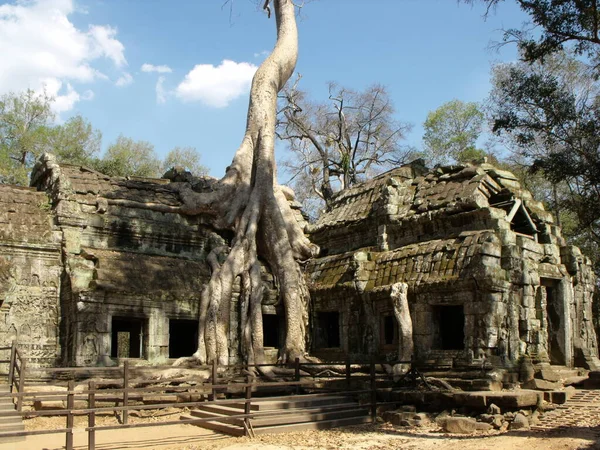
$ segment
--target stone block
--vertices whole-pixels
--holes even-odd
[[[527,429],[531,428],[530,427],[529,421],[526,416],[520,413],[517,413],[514,418],[509,427],[510,430]]]
[[[475,419],[467,417],[456,417],[452,416],[441,419],[439,423],[446,432],[461,434],[471,434],[478,431],[488,431],[492,429],[492,425],[482,422],[477,422]]]
[[[552,382],[541,379],[534,378],[522,384],[522,388],[527,389],[547,391],[559,390],[558,389],[563,386],[559,383]]]

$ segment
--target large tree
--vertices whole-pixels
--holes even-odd
[[[24,185],[28,183],[29,172],[39,155],[44,152],[55,153],[59,162],[86,165],[92,164],[94,156],[100,151],[101,133],[97,130],[85,119],[80,116],[74,116],[61,125],[54,122],[55,116],[52,111],[53,98],[45,94],[29,90],[19,93],[7,93],[0,98],[0,182]]]
[[[273,50],[256,72],[252,82],[245,134],[223,178],[216,182],[211,192],[197,193],[187,184],[178,184],[179,192],[184,202],[183,211],[189,214],[213,214],[215,226],[234,231],[231,246],[215,248],[208,257],[212,270],[212,276],[201,295],[198,351],[193,356],[201,362],[215,360],[227,365],[229,353],[228,337],[230,302],[234,284],[238,279],[241,286],[240,302],[243,352],[249,362],[264,362],[261,301],[263,296],[260,260],[265,261],[275,278],[281,301],[285,308],[286,336],[281,355],[283,361],[304,356],[306,348],[309,294],[298,261],[309,258],[316,250],[307,239],[289,204],[292,197],[291,192],[276,183],[275,132],[278,94],[294,71],[297,57],[297,32],[293,0],[267,0],[263,5],[270,15],[272,6],[276,21],[277,40]]]
[[[583,55],[590,60],[595,67],[597,72],[600,67],[600,6],[598,0],[514,0],[529,17],[530,21],[524,24],[521,29],[509,29],[504,31],[504,42],[515,42],[519,45],[524,60],[528,62],[543,61],[547,56],[560,50],[571,49],[579,55]],[[488,12],[505,0],[461,0],[467,3],[483,2],[488,8]]]
[[[141,140],[137,141],[127,137],[120,135],[115,142],[109,146],[102,159],[93,162],[93,167],[106,174],[112,176],[129,176],[152,177],[159,177],[161,170],[161,163],[155,152],[154,147],[150,142]]]
[[[550,183],[548,200],[558,219],[565,221],[565,225],[573,224],[570,231],[572,238],[584,244],[591,239],[595,242],[589,250],[596,254],[600,238],[600,148],[600,88],[590,75],[590,68],[572,55],[560,52],[546,57],[544,64],[524,62],[500,65],[494,68],[493,89],[490,98],[489,112],[493,121],[493,130],[508,141],[518,160],[532,166],[534,172],[542,173]]]
[[[163,173],[173,167],[181,167],[188,171],[192,174],[196,176],[208,174],[209,171],[207,167],[203,166],[200,162],[201,156],[195,147],[174,147],[166,156],[162,163],[162,171]]]
[[[51,108],[52,99],[44,94],[37,94],[31,90],[20,93],[9,93],[0,97],[0,183],[27,184],[28,173],[36,159],[45,149],[48,132],[48,123],[54,117]]]
[[[335,192],[349,187],[382,169],[407,162],[409,152],[400,144],[408,127],[396,119],[393,105],[387,90],[381,85],[373,85],[359,92],[330,83],[328,100],[324,102],[311,102],[305,93],[297,88],[298,80],[280,92],[277,133],[280,138],[288,142],[292,155],[283,163],[290,173],[296,189],[304,194],[302,200],[317,196],[329,208]]]
[[[476,143],[482,132],[484,120],[484,115],[477,103],[473,102],[465,102],[455,99],[445,103],[427,115],[424,125],[425,132],[423,137],[424,151],[428,164],[446,164],[450,162],[465,162],[482,157],[486,153],[476,147]]]
[[[84,165],[90,165],[100,150],[102,135],[100,131],[94,128],[90,122],[81,116],[74,116],[67,120],[64,124],[51,127],[48,131],[47,136],[46,151],[53,153],[57,156],[59,162],[66,162],[71,164]]]

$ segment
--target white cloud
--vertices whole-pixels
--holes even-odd
[[[121,67],[127,64],[124,54],[124,45],[113,37],[117,34],[117,30],[109,26],[103,26],[91,25],[88,34],[90,37],[92,46],[92,50],[95,54],[109,58],[114,62],[116,66]]]
[[[162,104],[166,102],[166,97],[167,93],[163,86],[164,80],[165,82],[165,77],[163,76],[159,76],[156,85],[156,100],[158,104]]]
[[[176,95],[183,101],[198,101],[209,106],[220,108],[225,107],[232,101],[248,91],[254,74],[258,66],[244,62],[239,63],[229,60],[223,60],[219,66],[204,64],[197,65],[187,74],[185,78],[176,88]]]
[[[269,55],[271,52],[267,50],[262,50],[264,51],[254,53],[254,57],[257,58],[263,58]]]
[[[119,77],[115,83],[115,85],[119,87],[123,87],[129,85],[133,82],[133,78],[131,74],[124,72],[121,77]]]
[[[173,72],[171,68],[165,65],[158,65],[158,66],[146,63],[141,66],[141,70],[144,72],[168,73],[169,73]]]
[[[99,58],[107,58],[120,68],[127,64],[124,54],[124,45],[116,39],[116,30],[109,26],[91,25],[87,31],[79,29],[69,20],[69,16],[75,12],[74,0],[32,0],[0,5],[0,77],[0,94],[10,91],[21,91],[29,88],[40,92],[45,87],[48,94],[56,96],[57,103],[54,107],[56,111],[68,111],[77,101],[90,97],[86,92],[82,95],[77,93],[72,83],[89,83],[107,77],[91,64]]]
[[[63,91],[63,83],[55,78],[50,78],[43,81],[43,89],[47,95],[54,97],[54,101],[52,105],[52,109],[57,115],[58,118],[61,113],[71,110],[75,104],[82,98],[73,88],[68,82]],[[64,93],[60,94],[62,90]]]

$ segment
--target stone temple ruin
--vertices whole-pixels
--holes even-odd
[[[511,174],[484,163],[427,169],[416,163],[397,168],[337,195],[333,209],[305,229],[321,248],[321,255],[307,264],[305,270],[312,296],[310,354],[330,360],[384,356],[391,360],[415,358],[444,368],[485,363],[505,367],[517,364],[525,354],[535,362],[598,369],[598,347],[592,321],[592,296],[596,280],[589,260],[575,247],[567,245],[551,216]],[[52,156],[44,154],[32,173],[31,189],[0,184],[0,342],[16,341],[31,363],[37,367],[113,365],[121,358],[140,358],[156,364],[194,353],[197,340],[199,296],[210,275],[206,254],[231,240],[229,234],[212,228],[210,217],[180,215],[181,200],[170,185],[173,181],[193,183],[196,190],[210,190],[211,178],[192,178],[175,173],[170,179],[112,178],[84,167],[56,164]],[[267,268],[262,275],[268,286],[263,301],[264,344],[268,358],[274,362],[285,336],[284,315]],[[240,360],[237,297],[234,289],[229,332],[231,364]],[[297,204],[297,220],[303,220]]]

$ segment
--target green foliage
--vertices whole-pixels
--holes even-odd
[[[66,162],[71,164],[84,165],[89,165],[93,163],[93,159],[100,151],[102,136],[101,132],[93,128],[90,122],[80,116],[74,116],[62,125],[56,126],[49,130],[48,137],[47,151],[54,153],[57,157],[59,162]]]
[[[599,33],[600,13],[600,8],[597,0],[515,0],[521,9],[529,16],[530,20],[522,29],[513,29],[505,30],[504,37],[504,42],[517,42],[525,62],[543,61],[550,55],[556,52],[569,49],[591,61],[596,69],[600,69],[600,37]],[[488,10],[504,1],[502,0],[481,0],[488,5]],[[474,3],[479,0],[462,0],[468,3]]]
[[[27,184],[28,173],[37,157],[44,151],[47,141],[49,130],[48,123],[53,117],[50,107],[52,99],[45,94],[37,95],[32,89],[19,94],[9,93],[0,97],[0,183]]]
[[[110,176],[128,176],[151,177],[159,177],[161,170],[161,163],[154,150],[154,146],[150,143],[146,141],[135,141],[120,134],[115,143],[109,146],[102,160],[96,160],[93,164],[95,169]]]
[[[207,175],[209,171],[207,168],[200,163],[201,156],[195,147],[175,147],[166,156],[162,164],[162,172],[164,173],[172,167],[182,167],[186,170],[197,176],[203,175]]]
[[[435,110],[429,113],[424,124],[425,133],[423,138],[425,158],[430,165],[446,164],[452,161],[459,162],[467,162],[485,156],[485,152],[476,148],[476,142],[482,131],[484,116],[477,103],[471,102],[463,102],[459,100],[453,100],[442,105]]]
[[[548,57],[543,63],[530,64],[523,62],[497,66],[494,70],[493,89],[490,98],[490,114],[493,121],[493,130],[505,140],[513,150],[514,157],[531,166],[525,173],[529,181],[543,178],[545,185],[538,183],[546,193],[546,203],[555,215],[569,241],[581,247],[589,256],[594,257],[600,273],[600,204],[598,200],[600,196],[600,88],[591,76],[589,66],[578,60],[574,54],[557,53]]]

